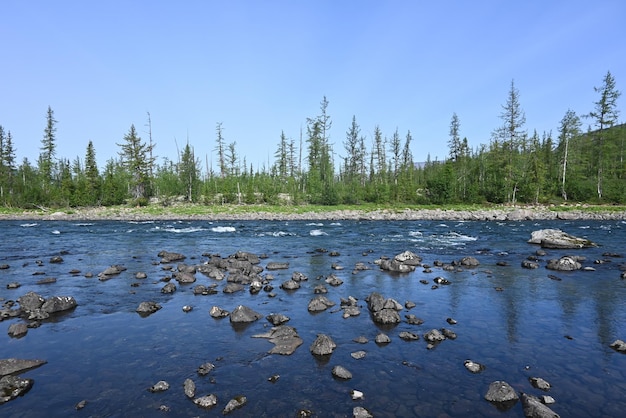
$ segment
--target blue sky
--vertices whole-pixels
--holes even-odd
[[[147,111],[152,118],[152,133],[158,162],[175,159],[187,140],[200,158],[215,161],[215,127],[221,121],[226,143],[236,142],[238,154],[256,169],[273,161],[281,131],[298,142],[301,128],[306,133],[306,118],[318,115],[321,100],[326,95],[333,124],[329,135],[338,159],[345,155],[343,143],[354,114],[369,147],[376,124],[390,138],[397,127],[403,139],[409,129],[414,140],[412,150],[416,161],[447,157],[450,120],[454,111],[461,121],[461,133],[473,148],[489,141],[491,132],[503,123],[499,118],[513,79],[520,94],[520,103],[526,114],[526,129],[555,132],[568,107],[581,115],[590,112],[599,96],[593,90],[610,70],[620,91],[626,84],[626,2],[620,1],[370,1],[27,1],[5,0],[1,2],[0,125],[12,133],[18,159],[38,160],[48,105],[53,108],[57,122],[57,158],[84,158],[88,140],[93,141],[99,165],[118,156],[119,146],[132,123],[147,141]]]

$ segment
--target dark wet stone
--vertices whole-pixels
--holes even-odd
[[[295,328],[285,325],[281,325],[273,328],[268,333],[254,335],[255,338],[266,338],[275,345],[269,352],[269,354],[289,355],[293,354],[298,347],[304,342],[299,336]]]
[[[280,287],[284,290],[295,290],[300,288],[300,283],[292,279],[289,279],[281,284]]]
[[[512,407],[519,399],[519,397],[515,391],[507,382],[503,381],[495,381],[490,384],[488,391],[484,397],[487,401],[497,404],[498,407],[502,409],[508,409]]]
[[[0,359],[0,376],[11,375],[17,374],[21,372],[27,371],[41,366],[42,365],[48,362],[44,360],[33,359],[35,360],[20,359],[14,358],[10,358],[8,359]]]
[[[22,285],[18,282],[10,282],[12,283],[8,283],[6,286],[7,289],[16,289],[20,287]]]
[[[412,314],[409,314],[405,315],[405,317],[406,319],[408,324],[415,325],[420,325],[424,323],[424,320]]]
[[[283,314],[277,313],[274,313],[267,315],[266,318],[272,325],[276,326],[284,324],[284,323],[289,321],[290,319],[289,317]]]
[[[192,273],[185,271],[181,272],[179,272],[175,274],[175,280],[180,284],[188,284],[193,283],[196,281],[196,277]]]
[[[332,371],[332,375],[337,378],[339,379],[346,380],[352,379],[352,373],[342,366],[341,365],[337,365],[333,367]]]
[[[365,351],[361,350],[354,352],[351,353],[351,357],[358,360],[363,358],[366,357],[367,353]]]
[[[244,289],[244,285],[237,283],[229,282],[231,283],[228,283],[224,286],[223,293],[229,294],[241,291],[245,290]]]
[[[453,318],[450,317],[446,319],[446,322],[451,325],[453,325],[457,324],[457,320],[456,320]]]
[[[197,406],[202,408],[209,409],[213,407],[217,404],[217,399],[216,395],[212,394],[208,395],[207,395],[194,399],[193,401]]]
[[[288,269],[289,267],[289,263],[287,262],[270,262],[266,265],[266,269],[269,270],[275,270]]]
[[[479,260],[474,257],[470,256],[466,256],[468,257],[463,257],[459,262],[459,264],[465,267],[475,267],[480,265],[480,264]]]
[[[187,397],[187,398],[192,399],[195,397],[196,386],[194,382],[189,378],[185,379],[185,380],[183,384],[184,392]]]
[[[336,305],[336,303],[329,300],[326,296],[318,295],[312,299],[309,303],[307,308],[309,312],[318,312],[323,311],[332,306]]]
[[[57,279],[53,277],[46,277],[46,278],[39,280],[35,283],[39,285],[52,284],[57,282]]]
[[[62,262],[64,261],[63,258],[61,256],[54,256],[50,258],[49,262],[52,264],[64,263]]]
[[[389,336],[381,332],[375,337],[375,340],[376,344],[387,344],[391,342],[391,340]]]
[[[14,399],[19,396],[23,396],[25,394],[30,390],[34,383],[33,379],[20,378],[22,377],[11,375],[7,375],[0,378],[0,405]]]
[[[203,364],[198,368],[197,373],[201,376],[205,376],[211,372],[215,367],[215,365],[209,362]]]
[[[308,281],[308,277],[304,274],[296,271],[292,273],[291,279],[297,282]]]
[[[562,271],[572,271],[581,269],[582,265],[573,257],[568,256],[564,256],[559,259],[553,259],[548,261],[546,268],[551,270]]]
[[[429,342],[434,343],[443,341],[446,337],[438,330],[437,329],[433,329],[424,334],[424,339]]]
[[[174,293],[177,289],[176,285],[173,283],[170,282],[166,284],[161,288],[161,293],[166,294],[170,294]]]
[[[5,270],[10,268],[11,267],[7,264],[0,264],[0,270]]]
[[[360,336],[352,340],[355,342],[361,344],[365,344],[369,342],[368,338],[364,336]]]
[[[400,338],[406,341],[419,340],[419,336],[413,333],[405,331],[404,331],[399,334],[399,336]]]
[[[238,395],[229,401],[225,407],[222,412],[223,415],[227,415],[233,411],[242,407],[247,403],[247,397],[246,397],[242,395]]]
[[[112,265],[100,273],[98,275],[99,280],[104,281],[109,279],[115,276],[120,274],[121,272],[126,271],[126,267],[125,267],[121,265]]]
[[[539,268],[539,264],[537,262],[529,260],[524,260],[521,262],[521,266],[522,268],[531,269],[535,269]]]
[[[140,303],[136,310],[136,312],[140,314],[142,316],[147,316],[154,313],[163,307],[159,304],[153,301],[145,301]]]
[[[445,328],[442,328],[441,331],[444,336],[448,339],[449,339],[453,340],[457,338],[457,334],[453,331],[449,329]]]
[[[48,298],[41,307],[42,310],[50,314],[63,311],[69,310],[75,308],[77,304],[76,300],[70,296],[53,296]]]
[[[149,388],[148,390],[153,393],[165,391],[169,389],[169,385],[170,384],[165,381],[161,380]]]
[[[157,253],[158,257],[162,257],[160,261],[162,264],[166,264],[178,261],[183,261],[186,257],[180,253],[170,252],[164,250]]]
[[[466,369],[472,373],[479,373],[485,370],[485,366],[479,363],[475,362],[471,360],[465,360],[464,365]]]
[[[76,403],[74,408],[78,411],[78,410],[82,410],[87,405],[87,401],[86,400],[82,400],[77,403]]]
[[[331,274],[326,278],[325,282],[331,286],[337,287],[344,283],[343,282],[343,281],[333,274]]]
[[[19,323],[14,323],[10,325],[7,332],[10,337],[15,338],[20,338],[26,335],[28,331],[28,329],[27,324],[26,324],[22,322],[17,322]]]
[[[392,324],[397,324],[401,322],[400,316],[396,310],[392,309],[382,309],[382,310],[374,312],[372,315],[374,322],[385,325]]]
[[[337,346],[330,336],[323,334],[318,334],[316,339],[309,348],[312,354],[321,356],[328,355],[332,354],[332,353]]]
[[[263,317],[260,313],[256,312],[250,308],[242,305],[238,305],[231,313],[230,316],[230,323],[246,323],[253,322]]]
[[[533,387],[544,391],[549,391],[551,387],[550,383],[539,377],[531,377],[530,376],[529,381]]]
[[[559,418],[560,416],[547,406],[542,403],[539,399],[533,396],[522,393],[521,396],[521,400],[524,412],[525,417],[532,418]]]

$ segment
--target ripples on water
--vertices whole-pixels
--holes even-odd
[[[620,416],[626,408],[626,356],[613,351],[608,345],[617,338],[626,339],[626,282],[619,279],[622,257],[603,264],[592,264],[606,252],[624,254],[624,222],[315,222],[88,222],[1,222],[0,263],[10,264],[9,270],[0,270],[0,298],[13,300],[31,290],[44,296],[73,295],[80,304],[75,310],[44,323],[20,339],[8,338],[7,329],[15,320],[0,321],[0,357],[39,358],[49,360],[46,365],[21,375],[36,380],[28,395],[0,406],[0,415],[26,417],[82,415],[89,416],[219,416],[228,399],[243,393],[249,402],[232,416],[294,417],[299,409],[312,410],[316,416],[351,416],[353,406],[361,405],[378,417],[411,416],[523,416],[520,404],[503,413],[482,399],[493,380],[507,380],[516,390],[541,395],[527,380],[536,375],[552,383],[553,409],[563,416]],[[197,274],[197,283],[181,287],[171,296],[159,292],[168,273],[158,263],[160,250],[183,252],[189,265],[207,260],[202,254],[220,254],[223,258],[240,250],[267,255],[260,265],[273,261],[289,261],[290,269],[273,271],[276,298],[269,298],[266,292],[194,296],[191,291],[196,284],[224,284]],[[597,268],[595,272],[556,273],[562,281],[550,280],[544,262],[569,252],[551,250],[538,270],[523,270],[519,263],[538,249],[526,243],[532,230],[553,227],[600,242],[601,248],[574,251],[587,257],[585,265]],[[274,312],[286,314],[305,342],[292,356],[267,355],[271,343],[251,337],[270,328],[265,318],[242,328],[233,328],[227,319],[215,320],[207,313],[214,304],[231,311],[241,303],[265,315]],[[380,256],[391,256],[406,250],[415,251],[427,265],[437,260],[449,262],[470,254],[480,260],[480,267],[452,273],[433,267],[433,273],[416,272],[401,276],[388,275],[371,263]],[[418,305],[400,316],[412,313],[426,321],[418,327],[404,322],[392,328],[377,327],[370,318],[363,298],[375,290],[402,303],[410,299]],[[338,305],[324,312],[311,315],[306,308],[314,286],[333,272],[345,282],[339,287],[328,286],[328,297]],[[459,336],[427,351],[425,340],[406,342],[397,337],[403,330],[423,335],[428,329],[451,327]],[[197,397],[214,392],[219,402],[216,408],[205,413],[184,397],[182,383],[188,377],[197,384]],[[318,332],[330,335],[338,346],[328,360],[318,360],[308,352]],[[344,320],[338,310],[340,297],[357,297],[362,315]],[[112,264],[122,264],[129,270],[106,282],[83,277],[88,271],[96,274]],[[296,270],[310,277],[300,290],[288,293],[278,288]],[[164,308],[144,319],[134,312],[139,302],[157,300]],[[331,375],[332,366],[341,364],[353,373],[351,381],[337,381]],[[487,365],[483,374],[470,374],[462,365],[467,358]],[[151,394],[146,389],[161,379],[170,382],[170,390]],[[217,366],[208,376],[199,377],[195,370],[208,360]],[[392,338],[392,344],[377,346],[373,338],[382,330]],[[436,275],[453,282],[434,290],[430,288]],[[49,257],[64,252],[64,264],[48,264]],[[48,285],[36,285],[41,273],[58,281]],[[372,269],[351,274],[356,262],[367,263]],[[356,389],[365,393],[363,401],[352,401],[350,391]],[[367,357],[355,361],[349,353],[365,349]],[[77,413],[73,405],[86,398],[88,407]],[[137,271],[147,272],[148,280],[134,280]],[[362,334],[370,340],[364,345],[352,341]],[[340,253],[336,258],[317,250],[322,248]],[[23,286],[9,291],[6,284],[17,281]],[[172,408],[168,414],[157,411],[161,404]],[[453,327],[445,323],[448,316],[459,320]],[[281,378],[273,384],[266,379],[277,373]],[[183,313],[183,305],[193,305],[194,311]],[[334,262],[346,269],[337,271],[330,269]],[[71,269],[80,269],[81,275],[69,275]]]

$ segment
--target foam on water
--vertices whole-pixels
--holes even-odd
[[[212,233],[213,232],[220,233],[235,232],[236,230],[236,228],[231,226],[218,226],[216,227],[211,228]]]
[[[319,229],[314,229],[316,230],[312,230],[308,233],[312,236],[321,236],[328,235],[327,233]]]
[[[19,226],[27,228],[32,227],[38,226],[38,223],[29,223],[25,224],[22,224]]]
[[[169,227],[164,229],[166,232],[177,233],[191,233],[205,230],[204,228],[200,227],[193,227],[179,228]]]
[[[322,227],[325,225],[322,223],[307,223],[306,226],[313,226]]]
[[[51,232],[51,233],[57,235],[58,235],[62,233],[58,230],[54,230],[52,231]]]

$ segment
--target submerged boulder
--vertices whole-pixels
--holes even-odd
[[[18,376],[11,375],[7,375],[0,378],[0,405],[25,394],[30,390],[34,383],[32,379],[23,378]]]
[[[519,397],[515,390],[505,381],[495,381],[490,384],[488,391],[484,397],[487,401],[491,402],[497,405],[499,409],[508,409],[514,405],[519,399]]]
[[[521,395],[521,400],[525,416],[533,418],[559,418],[560,416],[534,396],[523,393]]]
[[[144,317],[154,313],[162,308],[162,306],[156,302],[152,301],[145,301],[140,303],[136,310],[137,313]]]
[[[542,248],[565,249],[575,249],[582,248],[595,247],[598,245],[587,239],[576,237],[566,233],[558,229],[541,229],[543,230],[532,231],[530,239],[528,243],[541,245]]]
[[[333,354],[332,353],[337,346],[330,336],[323,334],[318,334],[317,338],[310,347],[311,354],[322,356],[327,355]]]
[[[231,313],[230,316],[230,323],[246,323],[253,322],[263,317],[260,313],[256,312],[250,308],[242,305],[238,305]]]
[[[551,270],[560,271],[571,271],[578,270],[582,268],[581,264],[576,257],[569,256],[565,256],[558,259],[552,259],[548,261],[546,268]]]

